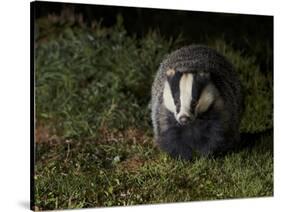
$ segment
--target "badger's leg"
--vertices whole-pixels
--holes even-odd
[[[215,120],[204,120],[206,121],[199,122],[195,125],[191,131],[184,131],[184,132],[183,136],[188,140],[189,144],[193,150],[203,156],[207,156],[211,155],[215,152],[219,151],[223,146],[225,141],[224,136],[224,131],[219,121]]]
[[[168,154],[174,158],[181,158],[187,160],[191,160],[192,158],[192,149],[184,142],[182,142],[180,134],[177,129],[171,128],[173,129],[169,129],[162,133],[157,142],[159,144],[160,148],[167,152]]]

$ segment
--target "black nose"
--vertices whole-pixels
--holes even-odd
[[[182,115],[179,119],[181,125],[185,125],[186,124],[191,120],[190,117],[186,116],[187,115]]]

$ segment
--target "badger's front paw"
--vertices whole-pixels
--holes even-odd
[[[158,141],[158,143],[160,148],[165,151],[172,157],[176,159],[192,160],[192,150],[191,148],[187,146],[182,143],[177,142],[174,140],[169,140],[165,138],[164,138]]]

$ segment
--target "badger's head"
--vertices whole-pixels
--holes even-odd
[[[218,92],[214,85],[213,85],[211,81],[210,74],[205,72],[187,73],[178,72],[173,69],[169,69],[166,73],[167,80],[165,82],[163,94],[163,98],[165,107],[174,114],[175,118],[180,125],[185,125],[194,120],[201,114],[207,111],[210,107],[215,101],[218,96]]]

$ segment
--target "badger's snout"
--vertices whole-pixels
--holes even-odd
[[[179,122],[181,125],[185,125],[190,122],[191,122],[191,117],[190,117],[186,115],[183,115],[179,117]]]

